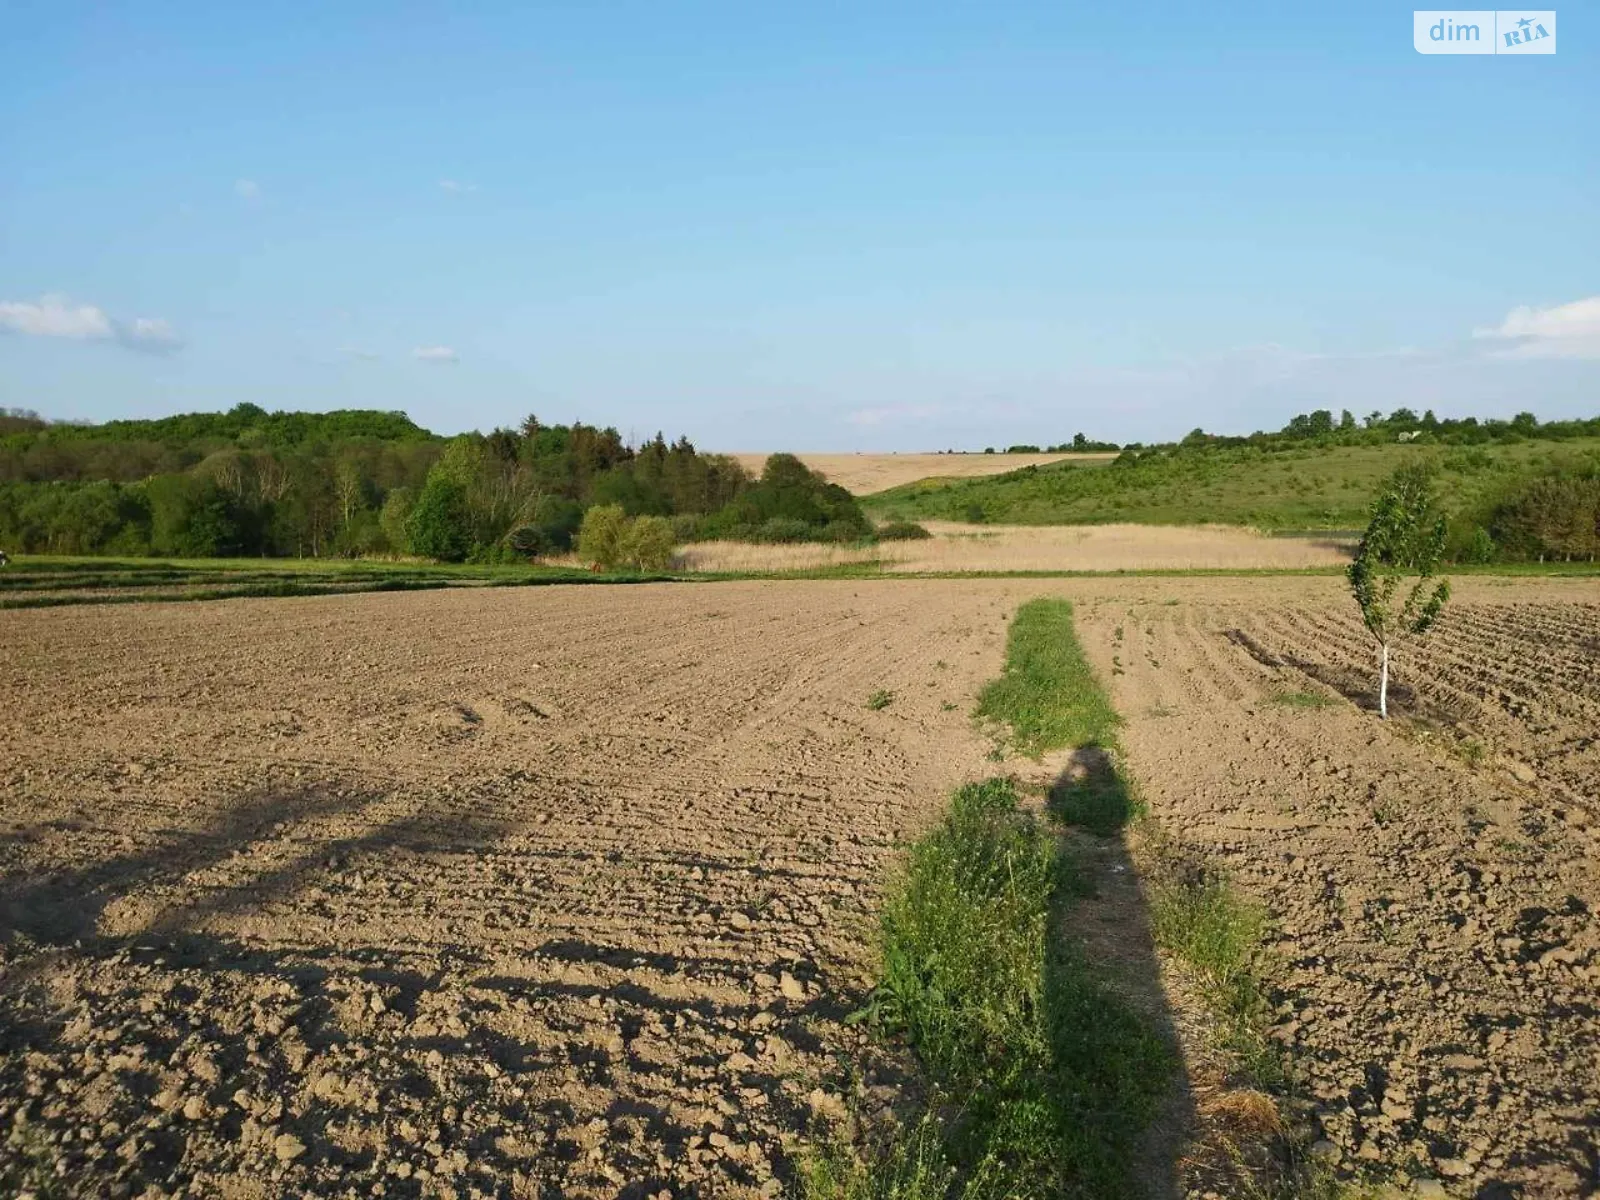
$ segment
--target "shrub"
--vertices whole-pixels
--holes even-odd
[[[753,530],[751,540],[762,543],[791,543],[812,540],[817,531],[805,521],[797,518],[783,517],[773,517],[763,522]]]
[[[864,528],[854,522],[839,520],[830,522],[814,533],[812,540],[842,544],[852,543],[870,538],[872,533],[870,525]]]
[[[894,521],[879,527],[875,533],[880,540],[923,540],[931,538],[932,534],[920,524],[904,521]]]
[[[479,543],[473,546],[467,557],[468,562],[477,565],[486,565],[513,564],[521,561],[522,557],[513,547],[506,543],[484,544]]]
[[[539,529],[548,548],[545,553],[560,553],[571,549],[576,535],[581,525],[585,511],[583,505],[567,497],[550,495],[540,499],[534,509],[532,524]]]
[[[627,527],[622,537],[622,558],[640,571],[663,571],[671,565],[674,541],[671,523],[664,517],[647,515],[635,518]]]
[[[604,570],[613,570],[624,558],[624,538],[627,532],[627,520],[622,506],[613,504],[592,507],[585,513],[578,535],[578,555]]]
[[[507,545],[518,555],[524,557],[536,557],[550,552],[550,547],[542,529],[532,525],[524,525],[516,528],[507,536]]]
[[[872,527],[855,498],[843,488],[831,483],[789,454],[770,455],[759,480],[745,489],[738,497],[702,523],[699,535],[765,542],[832,541],[854,541],[871,536]]]
[[[145,487],[151,516],[151,545],[160,553],[186,557],[209,557],[240,553],[243,538],[235,506],[213,481],[182,475],[161,475],[151,479]]]

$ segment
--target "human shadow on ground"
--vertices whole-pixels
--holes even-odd
[[[146,845],[131,853],[106,857],[86,865],[26,872],[0,881],[0,939],[19,933],[39,942],[63,947],[96,936],[103,913],[117,901],[152,893],[194,871],[219,863],[272,836],[274,829],[359,809],[373,794],[355,794],[331,785],[284,789],[268,787],[253,791],[220,806],[210,820],[187,830],[161,831]]]
[[[447,916],[425,920],[428,940],[411,944],[374,909],[355,913],[342,900],[354,870],[366,873],[361,889],[382,888],[387,911],[453,899],[471,914],[473,875],[537,878],[548,852],[519,842],[506,823],[424,795],[398,798],[378,785],[330,781],[256,789],[226,801],[184,831],[163,831],[131,851],[0,879],[0,938],[7,968],[0,984],[0,1101],[37,1092],[34,1063],[48,1059],[71,1079],[89,1027],[107,1054],[132,1056],[105,1103],[109,1117],[150,1143],[137,1155],[86,1157],[95,1143],[55,1140],[73,1176],[112,1188],[205,1186],[194,1173],[229,1166],[185,1150],[186,1140],[203,1134],[212,1146],[239,1146],[252,1120],[298,1138],[308,1148],[283,1175],[314,1191],[369,1174],[387,1158],[422,1151],[394,1140],[388,1126],[406,1114],[422,1129],[474,1107],[479,1125],[443,1142],[468,1154],[474,1184],[498,1194],[534,1160],[507,1144],[535,1134],[543,1196],[595,1186],[600,1166],[626,1176],[620,1196],[761,1184],[752,1160],[715,1159],[690,1178],[676,1169],[717,1126],[699,1118],[713,1076],[729,1097],[760,1095],[762,1110],[780,1129],[805,1130],[813,1114],[780,1062],[761,1050],[778,1039],[811,1056],[827,1052],[812,1023],[837,1020],[849,1001],[812,987],[804,999],[769,994],[713,1003],[697,981],[747,988],[753,971],[822,984],[817,964],[716,949],[687,954],[569,935],[499,945],[481,912],[460,928]],[[219,1081],[201,1086],[206,1116],[177,1122],[156,1114],[165,1074],[197,1054],[213,1059]],[[604,1160],[593,1160],[581,1132],[596,1117],[611,1127]],[[568,1095],[611,1090],[610,1107],[573,1106]],[[46,1129],[71,1126],[71,1106],[34,1115]],[[422,1194],[422,1180],[388,1177],[390,1195]],[[441,884],[414,873],[423,856],[448,870]],[[563,982],[560,967],[597,970],[594,983]],[[773,1141],[771,1171],[788,1180],[794,1170]],[[267,1116],[232,1099],[239,1092],[276,1105]],[[348,1099],[340,1088],[358,1076],[377,1088]],[[729,1055],[730,1029],[749,1063]],[[69,979],[70,1009],[55,998]],[[0,1193],[10,1179],[0,1150]]]
[[[1193,1032],[1204,1008],[1180,979],[1171,993],[1163,978],[1156,937],[1157,910],[1208,872],[1138,824],[1142,807],[1106,746],[1091,743],[1078,748],[1048,790],[1048,809],[1066,828],[1063,841],[1070,874],[1057,923],[1106,974],[1116,995],[1157,1033],[1175,1064],[1171,1083],[1146,1132],[1135,1169],[1140,1193],[1153,1198],[1197,1194],[1251,1194],[1282,1179],[1286,1152],[1274,1102],[1257,1090],[1258,1084],[1225,1060],[1205,1052],[1206,1038]],[[1191,1058],[1178,1034],[1180,1022],[1191,1031],[1186,1044],[1202,1048]]]
[[[1135,803],[1105,747],[1090,743],[1075,750],[1058,776],[1047,785],[1046,804],[1063,844],[1063,870],[1052,901],[1051,926],[1062,943],[1062,954],[1046,955],[1045,997],[1053,1027],[1079,1030],[1065,1042],[1073,1074],[1091,1081],[1093,1093],[1084,1099],[1113,1113],[1127,1110],[1129,1091],[1142,1085],[1135,1076],[1157,1069],[1162,1073],[1143,1085],[1155,1103],[1127,1171],[1135,1193],[1157,1200],[1183,1195],[1179,1166],[1186,1139],[1196,1123],[1194,1099],[1173,1012],[1162,984],[1147,896],[1126,844],[1125,829],[1136,813]],[[1103,994],[1086,993],[1072,956],[1079,956],[1102,981]],[[1140,1038],[1154,1038],[1160,1047],[1156,1058],[1140,1047]]]

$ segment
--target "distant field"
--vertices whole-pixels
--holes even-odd
[[[1115,458],[1114,454],[1088,453],[995,454],[965,453],[951,454],[917,453],[897,454],[825,453],[797,455],[806,465],[854,494],[864,495],[919,481],[943,478],[965,478],[998,474],[1030,466],[1040,466],[1064,461],[1083,462],[1104,462]],[[761,471],[769,452],[735,454],[731,456],[754,475]]]
[[[1435,447],[1400,445],[1328,447],[1268,452],[1258,448],[1214,449],[1113,466],[1063,462],[1029,465],[993,477],[907,483],[864,497],[863,504],[876,519],[947,520],[1020,525],[1070,525],[1116,523],[1175,525],[1212,524],[1248,526],[1266,530],[1350,530],[1365,527],[1368,508],[1382,480],[1402,462],[1422,458],[1438,465],[1440,494],[1451,509],[1468,504],[1531,468],[1551,460],[1600,455],[1600,439],[1577,439],[1559,442],[1528,442],[1482,447]]]
[[[1341,566],[1349,561],[1353,538],[1273,538],[1248,529],[1211,527],[1180,528],[1132,525],[1064,526],[978,526],[947,522],[929,522],[930,540],[886,541],[869,547],[819,544],[763,545],[727,542],[696,543],[678,549],[678,569],[706,572],[756,573],[819,570],[871,564],[888,573],[1096,572],[1167,570],[1220,570],[1299,569]]]

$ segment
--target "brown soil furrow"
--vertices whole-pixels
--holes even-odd
[[[1175,651],[1157,634],[1159,667],[1141,655],[1122,655],[1128,675],[1114,680],[1114,693],[1129,723],[1125,739],[1131,767],[1159,820],[1178,838],[1229,867],[1240,887],[1266,901],[1280,925],[1278,949],[1288,965],[1278,995],[1278,1030],[1316,1104],[1316,1122],[1342,1166],[1414,1171],[1467,1182],[1463,1194],[1584,1194],[1592,1168],[1583,1097],[1600,1090],[1600,1028],[1591,992],[1600,971],[1600,935],[1591,916],[1600,891],[1592,829],[1545,779],[1593,753],[1566,713],[1586,711],[1578,684],[1518,664],[1522,641],[1496,642],[1497,622],[1519,620],[1522,612],[1460,600],[1450,640],[1408,653],[1407,671],[1430,718],[1512,730],[1538,764],[1540,786],[1528,788],[1488,762],[1480,769],[1430,750],[1404,718],[1382,727],[1361,707],[1293,710],[1267,701],[1273,679],[1292,689],[1320,679],[1365,700],[1355,673],[1369,669],[1364,632],[1332,594],[1326,604],[1263,605],[1246,614],[1218,604],[1211,620],[1192,621],[1179,607],[1142,611],[1139,618],[1171,623]],[[1460,682],[1471,669],[1541,714],[1552,730],[1545,734],[1466,696]],[[1174,667],[1200,703],[1154,717],[1128,701],[1151,696]],[[1234,622],[1245,639],[1223,646],[1261,668],[1261,687],[1218,662],[1205,630]],[[1559,664],[1568,654],[1558,647],[1534,662]]]
[[[161,1070],[134,1070],[97,1100],[118,1123],[146,1129],[149,1095],[173,1095],[174,1125],[149,1126],[152,1149],[126,1157],[72,1159],[85,1188],[116,1177],[220,1192],[263,1177],[277,1190],[355,1180],[481,1188],[495,1194],[613,1195],[626,1180],[706,1195],[755,1194],[787,1169],[785,1141],[809,1125],[808,1090],[844,1087],[838,1057],[860,1039],[840,1024],[867,977],[872,910],[899,839],[933,818],[953,783],[981,772],[985,744],[967,723],[975,689],[998,669],[1004,627],[996,589],[918,594],[912,584],[541,590],[536,593],[443,593],[29,613],[0,667],[9,702],[3,748],[16,787],[5,807],[7,978],[0,1004],[50,1055],[0,1060],[0,1102],[51,1078],[61,1098],[33,1108],[47,1126],[77,1105],[74,1063],[93,1045],[37,1004],[53,994]],[[185,1065],[213,1043],[226,1049],[217,1076]],[[172,1022],[158,999],[176,993],[201,1020]],[[238,663],[234,625],[248,612],[252,659]],[[282,1030],[252,1051],[237,1039],[250,1027]],[[865,707],[878,687],[896,695],[886,710]],[[281,1136],[308,1148],[280,1159]]]
[[[996,771],[969,716],[979,687],[999,672],[1007,616],[1043,591],[1073,597],[1086,649],[1127,721],[1123,742],[1140,788],[1171,835],[1225,865],[1278,919],[1278,1022],[1343,1165],[1464,1164],[1462,1194],[1575,1195],[1600,1060],[1592,993],[1600,978],[1595,833],[1579,795],[1597,771],[1594,583],[1466,581],[1438,633],[1401,656],[1400,681],[1437,726],[1377,720],[1355,704],[1297,710],[1270,699],[1280,690],[1371,691],[1372,654],[1338,579],[1111,579],[1062,581],[876,581],[462,591],[13,612],[0,650],[0,1116],[25,1119],[50,1163],[60,1162],[72,1194],[276,1194],[769,1196],[793,1176],[792,1142],[812,1125],[812,1089],[844,1093],[852,1063],[871,1087],[896,1089],[896,1065],[842,1023],[872,979],[871,935],[896,851],[938,815],[953,784]],[[1491,744],[1479,767],[1435,747],[1436,727]]]

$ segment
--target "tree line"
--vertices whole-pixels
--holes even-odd
[[[1376,445],[1397,442],[1467,446],[1477,446],[1533,440],[1556,441],[1600,436],[1600,418],[1540,422],[1534,414],[1523,411],[1510,419],[1438,418],[1431,409],[1419,414],[1403,406],[1386,415],[1377,409],[1358,419],[1348,408],[1336,415],[1327,408],[1293,416],[1282,429],[1235,436],[1210,434],[1197,427],[1179,443],[1186,447],[1255,446],[1269,448],[1298,448],[1308,443],[1332,446]],[[1127,451],[1136,455],[1144,448],[1134,443]]]
[[[590,508],[615,509],[625,520],[652,517],[644,543],[655,562],[663,528],[676,540],[707,537],[776,541],[863,539],[874,532],[853,498],[788,455],[774,455],[757,479],[727,456],[702,454],[685,437],[670,443],[660,434],[637,448],[627,445],[615,428],[542,423],[531,415],[518,427],[443,439],[415,425],[402,414],[354,410],[323,414],[266,412],[251,404],[227,412],[81,426],[49,423],[27,412],[0,412],[0,545],[31,553],[157,555],[186,557],[414,555],[448,561],[511,561],[569,551]]]

